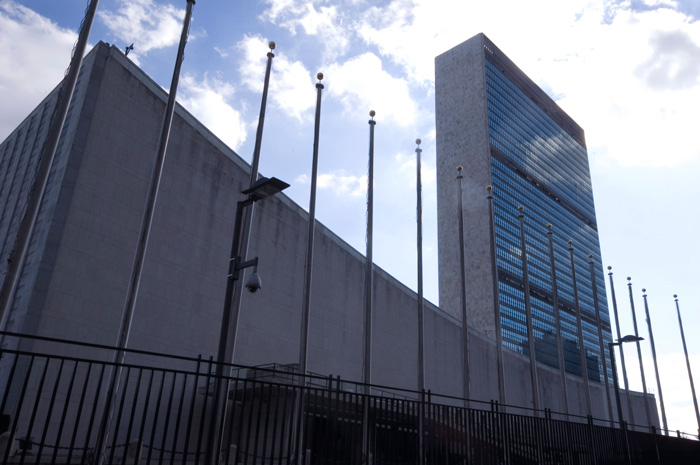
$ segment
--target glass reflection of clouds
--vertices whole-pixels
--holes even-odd
[[[528,350],[522,277],[522,269],[517,206],[525,206],[526,236],[537,360],[558,367],[556,352],[552,336],[555,330],[548,243],[545,225],[552,222],[555,242],[555,259],[560,306],[567,372],[581,374],[571,270],[567,241],[572,238],[575,251],[575,263],[589,378],[600,383],[602,368],[593,297],[587,255],[600,253],[588,159],[582,133],[572,135],[559,125],[546,109],[541,108],[486,56],[486,76],[496,231],[496,247],[499,275],[499,300],[503,325],[503,339],[506,346],[521,352]],[[596,277],[604,340],[612,341],[603,273]],[[599,255],[593,259],[600,263]]]

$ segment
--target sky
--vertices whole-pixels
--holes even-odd
[[[324,72],[316,218],[364,254],[369,110],[376,110],[375,149],[374,262],[409,287],[416,290],[416,221],[415,138],[422,138],[424,292],[427,299],[438,305],[434,74],[434,57],[482,31],[585,129],[604,266],[613,266],[622,335],[633,333],[626,278],[631,276],[636,308],[648,389],[658,394],[641,291],[646,288],[669,427],[694,434],[697,430],[673,296],[678,294],[693,372],[700,389],[700,278],[699,210],[700,184],[700,3],[696,0],[404,0],[314,0],[200,1],[195,4],[178,94],[178,101],[249,163],[253,149],[269,40],[276,42],[260,162],[260,173],[289,181],[288,196],[308,210],[317,71]],[[62,80],[88,0],[0,0],[0,141]],[[101,0],[89,44],[102,40],[123,49],[133,43],[129,57],[165,89],[169,88],[186,5],[186,0]],[[642,390],[634,344],[624,350],[632,389]]]

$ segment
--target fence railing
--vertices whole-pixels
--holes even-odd
[[[129,349],[122,363],[114,363],[112,347],[3,333],[0,364],[0,463],[147,464],[398,464],[613,464],[700,463],[700,442],[679,438],[609,427],[604,420],[566,421],[549,411],[521,414],[514,408],[471,401],[468,409],[462,399],[374,385],[369,395],[364,385],[329,376],[308,375],[301,384],[295,366],[274,365],[255,367],[232,366],[223,379],[227,399],[225,412],[213,408],[215,362],[209,359],[174,356]],[[422,434],[423,458],[418,446]],[[295,407],[301,399],[301,416]],[[212,440],[213,431],[221,434]]]

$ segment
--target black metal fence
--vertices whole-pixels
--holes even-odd
[[[700,442],[692,440],[611,428],[602,421],[565,421],[547,411],[536,416],[515,414],[515,409],[471,401],[468,409],[460,399],[376,386],[367,395],[366,386],[332,377],[307,376],[303,387],[293,366],[235,367],[222,381],[228,392],[225,411],[213,408],[214,364],[211,359],[181,357],[131,350],[125,352],[124,362],[114,363],[114,350],[109,347],[2,333],[4,347],[0,352],[0,463],[7,463],[212,464],[299,464],[559,464],[700,463]],[[221,451],[217,459],[212,450]]]

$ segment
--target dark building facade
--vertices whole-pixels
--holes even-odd
[[[537,361],[557,368],[555,311],[560,316],[566,372],[580,376],[582,371],[577,326],[577,307],[581,312],[588,378],[595,383],[603,382],[603,358],[598,327],[606,343],[612,340],[584,131],[484,35],[480,34],[436,58],[436,96],[440,270],[440,307],[456,315],[460,304],[455,290],[459,274],[457,227],[457,165],[464,165],[464,210],[467,281],[468,324],[492,336],[495,327],[492,276],[495,271],[499,277],[497,291],[503,346],[528,355],[525,297],[518,207],[523,205],[530,293]],[[493,185],[497,271],[493,270],[490,248],[490,212],[486,188]],[[558,305],[555,310],[547,224],[552,224]],[[576,295],[570,258],[569,239],[574,252]],[[594,262],[595,286],[591,278],[590,259]],[[594,289],[597,289],[598,313],[594,299]]]

